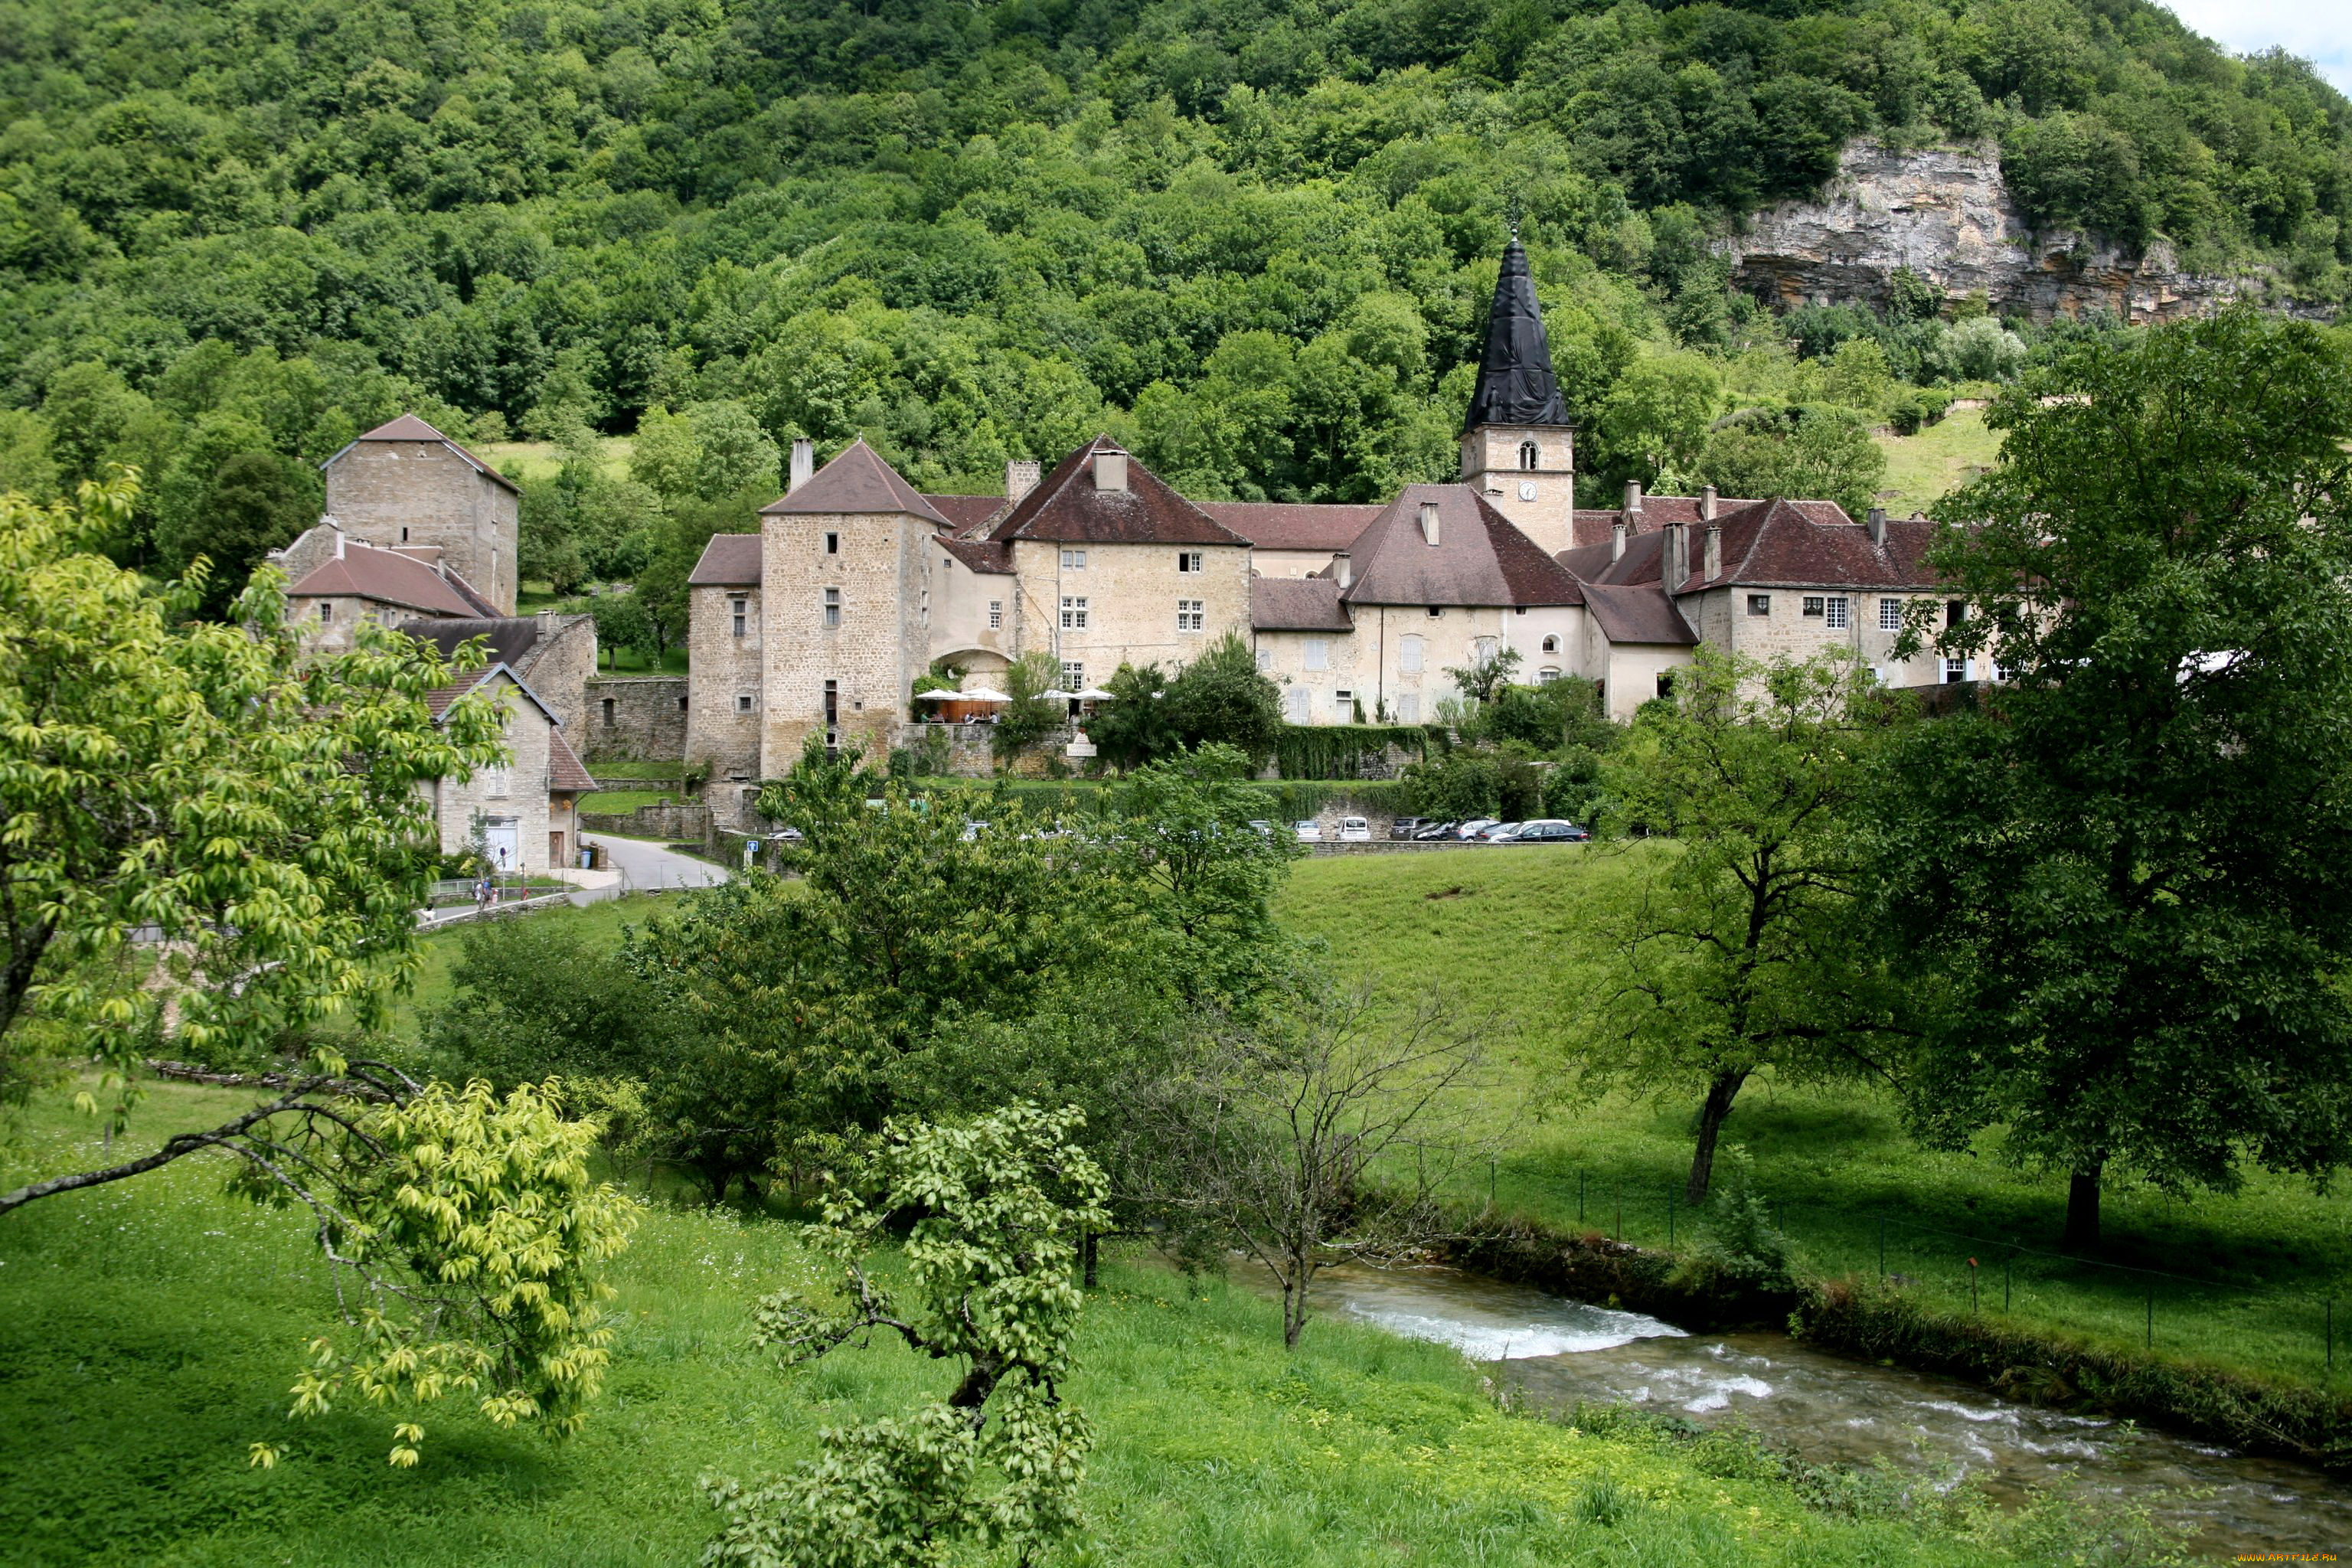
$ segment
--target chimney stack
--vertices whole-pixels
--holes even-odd
[[[1686,575],[1686,537],[1688,525],[1678,521],[1669,521],[1663,526],[1660,558],[1662,587],[1670,594],[1678,590]]]
[[[1629,529],[1629,523],[1622,518],[1612,525],[1611,561],[1612,564],[1623,557]]]
[[[1883,547],[1885,540],[1887,515],[1885,508],[1874,506],[1869,509],[1867,515],[1867,525],[1869,538],[1873,545]]]
[[[1007,461],[1005,471],[1006,492],[1009,504],[1016,505],[1037,486],[1041,479],[1041,465],[1038,461],[1015,459]]]
[[[1094,453],[1093,463],[1095,487],[1098,493],[1111,493],[1125,492],[1128,489],[1128,455],[1122,450],[1108,447],[1097,448]]]
[[[1439,506],[1434,500],[1423,500],[1418,506],[1418,519],[1420,529],[1426,543],[1434,547],[1440,543],[1440,527]]]
[[[814,470],[813,440],[806,437],[798,437],[793,440],[791,451],[788,493],[798,490],[812,476]]]
[[[338,529],[335,534],[335,558],[341,560],[345,558],[347,535]]]
[[[1713,485],[1702,486],[1699,500],[1699,514],[1701,521],[1711,524],[1716,521],[1717,514],[1717,492]]]
[[[1710,523],[1706,528],[1703,549],[1703,571],[1705,580],[1711,582],[1721,574],[1721,532],[1719,525]]]
[[[1335,554],[1332,564],[1334,576],[1339,588],[1344,591],[1352,584],[1352,561],[1350,552],[1342,550]]]
[[[1630,520],[1643,510],[1643,488],[1640,480],[1630,480],[1625,483],[1623,492],[1622,510]]]

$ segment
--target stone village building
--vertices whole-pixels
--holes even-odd
[[[332,653],[350,649],[363,625],[379,625],[432,642],[446,656],[469,638],[483,637],[488,647],[486,668],[430,696],[436,721],[465,692],[487,689],[505,709],[510,762],[465,781],[439,780],[430,789],[440,847],[453,854],[478,838],[495,866],[526,875],[571,862],[578,849],[575,802],[594,784],[568,738],[584,732],[587,684],[596,670],[596,637],[588,616],[515,616],[520,497],[510,480],[417,417],[408,414],[361,437],[325,461],[327,511],[315,525],[269,559],[289,574],[288,614],[306,652]]]
[[[788,770],[810,737],[883,752],[905,739],[913,681],[942,659],[966,671],[966,685],[1001,685],[1010,661],[1040,649],[1060,665],[1066,691],[1105,681],[1124,661],[1178,668],[1226,631],[1249,639],[1293,723],[1431,722],[1459,689],[1448,671],[1512,649],[1523,679],[1591,679],[1617,719],[1665,690],[1700,643],[1761,658],[1850,647],[1890,686],[1974,677],[1927,654],[1898,665],[1891,655],[1908,603],[1939,594],[1922,561],[1931,524],[1873,513],[1860,524],[1830,501],[1647,496],[1631,486],[1617,509],[1576,507],[1573,428],[1559,393],[1524,249],[1515,238],[1505,253],[1454,482],[1406,485],[1386,506],[1192,501],[1102,436],[1041,474],[1035,462],[1008,463],[1003,496],[924,495],[859,439],[817,468],[810,442],[794,443],[788,492],[760,513],[758,531],[714,536],[691,574],[686,755],[712,767],[709,798],[721,823],[741,820],[757,781]]]

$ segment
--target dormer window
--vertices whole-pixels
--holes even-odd
[[[1418,517],[1420,529],[1427,545],[1435,546],[1440,543],[1440,523],[1438,504],[1433,501],[1424,501],[1419,504]]]
[[[1532,471],[1538,467],[1539,449],[1536,441],[1528,439],[1522,442],[1518,451],[1518,465],[1521,469]]]

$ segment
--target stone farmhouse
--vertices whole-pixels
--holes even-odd
[[[1059,664],[1065,691],[1104,682],[1124,661],[1179,667],[1228,631],[1247,639],[1294,723],[1431,722],[1460,688],[1451,672],[1512,650],[1523,679],[1591,679],[1617,719],[1668,689],[1701,643],[1760,657],[1851,647],[1891,686],[1974,677],[1925,655],[1897,665],[1891,653],[1909,604],[1939,595],[1922,562],[1930,524],[1873,514],[1859,524],[1830,501],[1646,496],[1632,486],[1615,510],[1576,507],[1573,427],[1560,395],[1525,252],[1515,238],[1505,253],[1454,482],[1406,485],[1386,506],[1196,501],[1181,496],[1106,436],[1097,437],[1041,475],[1036,462],[1008,463],[1003,495],[920,494],[861,438],[817,468],[809,441],[794,443],[788,492],[761,511],[757,531],[714,536],[691,574],[686,755],[712,766],[710,799],[722,823],[740,816],[757,781],[786,770],[810,738],[883,751],[907,739],[913,681],[941,661],[965,671],[966,685],[1000,685],[1010,661],[1039,649]]]
[[[467,781],[439,780],[431,790],[443,851],[455,853],[478,837],[494,864],[510,872],[537,873],[571,861],[577,851],[576,800],[594,785],[568,738],[585,731],[586,689],[596,667],[593,623],[586,616],[515,616],[520,505],[516,488],[490,466],[411,414],[360,437],[324,463],[328,510],[315,525],[270,558],[289,574],[289,616],[308,652],[334,653],[352,647],[363,625],[381,625],[436,644],[445,656],[477,637],[488,643],[487,667],[430,698],[436,720],[460,694],[488,689],[507,710],[506,739],[513,761]]]

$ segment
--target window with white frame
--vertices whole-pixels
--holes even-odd
[[[989,629],[997,630],[1002,628],[1003,613],[1002,600],[990,600],[987,608],[987,625]]]
[[[1399,670],[1404,673],[1418,673],[1423,668],[1423,640],[1420,636],[1408,634],[1399,638]]]
[[[1562,672],[1557,667],[1546,667],[1537,670],[1537,684],[1541,685],[1549,684],[1559,679]]]
[[[1088,623],[1088,599],[1084,596],[1066,596],[1060,599],[1060,625],[1065,629],[1086,629]]]
[[[1955,658],[1946,658],[1943,661],[1943,679],[1946,683],[1956,683],[1963,680],[1967,674],[1967,665],[1965,659]]]
[[[511,768],[503,764],[487,767],[483,772],[484,794],[492,798],[505,798],[511,791]]]
[[[1418,693],[1406,693],[1398,695],[1395,704],[1398,722],[1404,724],[1412,724],[1420,722],[1419,698]]]
[[[1202,632],[1205,626],[1205,601],[1198,599],[1179,599],[1177,603],[1177,629],[1181,632]]]
[[[1261,672],[1271,670],[1273,664],[1273,649],[1269,647],[1261,645],[1255,650],[1255,667]]]
[[[1178,552],[1177,558],[1177,570],[1181,574],[1202,574],[1204,570],[1204,552],[1197,551]]]
[[[1481,663],[1490,662],[1497,657],[1499,646],[1498,639],[1487,637],[1481,637],[1473,639],[1473,651],[1475,659]]]
[[[1850,624],[1849,599],[1843,595],[1827,596],[1825,603],[1825,623],[1830,629],[1845,629]]]
[[[1085,689],[1085,674],[1083,663],[1078,661],[1062,661],[1060,666],[1062,684],[1061,689],[1066,692],[1074,692]]]
[[[735,699],[735,710],[740,714],[749,714],[754,710],[754,699],[751,693],[738,693]]]
[[[1063,569],[1069,570],[1078,570],[1087,568],[1087,551],[1083,549],[1066,549],[1060,552],[1060,563]]]
[[[829,587],[823,590],[823,625],[829,628],[837,627],[841,625],[842,605],[842,594],[840,589]]]
[[[1807,617],[1822,617],[1825,616],[1825,598],[1822,595],[1807,595],[1802,598],[1801,615]]]
[[[1310,692],[1303,686],[1292,685],[1286,689],[1285,699],[1286,721],[1295,724],[1303,724],[1308,721],[1309,714]]]
[[[334,607],[331,601],[322,601],[319,607],[319,618],[321,624],[332,624]]]
[[[1350,723],[1354,720],[1355,700],[1353,690],[1347,689],[1339,689],[1334,692],[1334,715],[1337,721],[1342,723]]]
[[[1901,629],[1904,617],[1903,604],[1901,600],[1891,597],[1882,597],[1879,602],[1879,628],[1884,631],[1897,631]]]
[[[1751,594],[1747,596],[1747,614],[1752,617],[1765,617],[1770,615],[1770,595],[1766,594]]]
[[[732,636],[739,638],[746,637],[748,626],[748,606],[746,595],[738,595],[729,596]]]
[[[1556,635],[1546,635],[1541,640],[1539,651],[1545,653],[1556,653],[1559,651],[1559,637]]]
[[[1304,647],[1303,668],[1312,671],[1328,669],[1329,641],[1323,638],[1309,638],[1305,641]]]

